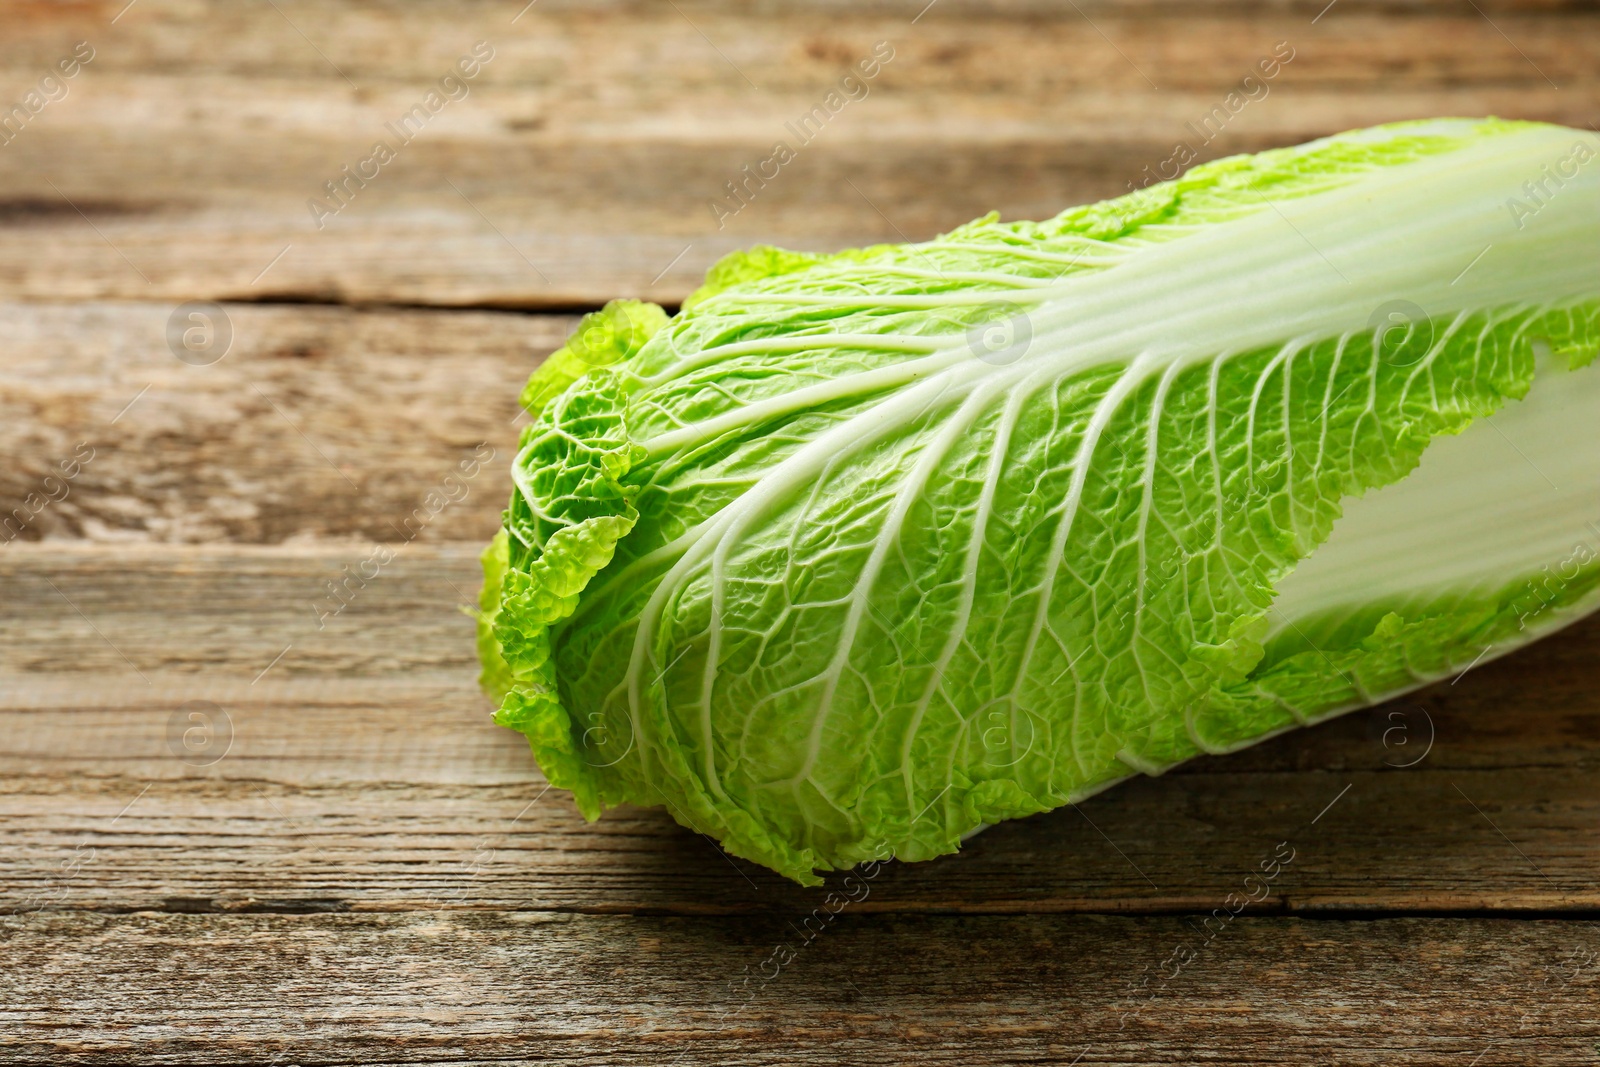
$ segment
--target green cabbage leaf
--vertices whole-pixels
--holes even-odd
[[[592,819],[614,804],[656,805],[736,853],[800,881],[887,855],[913,861],[949,853],[981,826],[1073,803],[1117,782],[1370,704],[1500,655],[1593,609],[1600,591],[1600,293],[1600,139],[1581,130],[1494,120],[1439,120],[1382,127],[1197,167],[1178,180],[1032,223],[983,218],[932,241],[814,255],[759,248],[724,259],[677,316],[632,300],[607,305],[533,375],[504,529],[486,551],[479,647],[498,722],[525,734],[544,773]]]

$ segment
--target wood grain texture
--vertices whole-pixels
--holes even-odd
[[[1008,217],[1046,217],[1076,203],[1121,193],[1159,163],[1281,40],[1294,60],[1201,151],[1204,158],[1290,143],[1374,122],[1452,114],[1542,118],[1584,127],[1600,118],[1600,17],[1591,4],[1341,4],[1312,23],[1323,4],[1253,3],[1214,8],[1165,0],[1128,6],[942,2],[914,21],[923,3],[761,5],[540,3],[512,22],[521,5],[499,0],[450,5],[140,2],[112,25],[123,3],[28,4],[0,47],[0,101],[25,92],[77,40],[90,40],[97,58],[0,152],[0,296],[30,299],[262,299],[560,308],[626,295],[680,301],[721,253],[759,240],[817,249],[928,237],[993,209]],[[448,105],[321,229],[308,208],[479,39],[496,49],[466,98]],[[785,127],[815,106],[881,40],[896,50],[863,99],[845,105],[805,147]],[[708,206],[783,139],[800,155],[733,217],[720,219]]]
[[[81,538],[120,542],[138,540],[272,542],[312,538],[488,539],[511,489],[507,472],[519,429],[516,396],[536,362],[565,339],[575,321],[571,317],[231,304],[211,313],[214,345],[231,332],[231,347],[205,366],[177,359],[168,339],[174,307],[154,304],[9,304],[0,305],[0,451],[12,461],[0,467],[0,523],[33,494],[46,495],[45,480],[84,443],[94,454],[57,500],[23,516],[27,524],[0,529],[0,539]],[[496,456],[460,488],[441,483],[482,447]],[[434,512],[428,494],[447,491],[451,504]],[[177,331],[194,328],[179,315]]]
[[[1600,1027],[1595,1015],[1597,938],[1589,924],[1397,919],[1352,924],[1238,917],[1210,938],[1184,918],[872,916],[846,909],[805,939],[805,912],[740,923],[658,916],[612,917],[452,911],[403,915],[52,915],[0,920],[0,943],[19,966],[8,972],[0,1045],[9,1063],[87,1062],[137,1046],[148,1063],[303,1063],[824,1064],[878,1062],[951,1064],[1239,1064],[1592,1065]]]
[[[812,907],[821,896],[719,852],[657,811],[622,810],[586,826],[561,792],[547,794],[520,736],[493,726],[475,683],[470,620],[457,609],[476,586],[476,545],[409,545],[335,617],[318,620],[319,582],[365,550],[324,546],[240,547],[129,546],[110,557],[95,546],[45,543],[0,552],[0,642],[9,650],[0,688],[0,842],[11,863],[0,908],[91,910],[418,910],[440,895],[469,908],[618,912],[748,913]],[[1600,754],[1600,708],[1590,680],[1600,621],[1595,621],[1386,707],[1119,786],[1077,808],[995,827],[972,840],[960,856],[890,869],[863,909],[918,912],[1205,911],[1216,906],[1278,841],[1289,841],[1300,856],[1269,908],[1285,912],[1593,912],[1600,909],[1600,798],[1591,786]],[[199,744],[182,743],[192,701],[208,701]]]

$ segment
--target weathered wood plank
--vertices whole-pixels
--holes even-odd
[[[1201,151],[1204,157],[1282,144],[1374,122],[1442,114],[1496,114],[1589,124],[1600,109],[1600,20],[1591,5],[1531,4],[1485,9],[1427,3],[1382,12],[1348,0],[1312,25],[1318,5],[1252,4],[1200,15],[1189,3],[1091,9],[1030,4],[942,3],[911,24],[919,4],[732,8],[721,5],[537,5],[512,24],[519,6],[503,2],[420,6],[279,4],[280,9],[144,0],[112,27],[113,4],[32,5],[0,48],[0,83],[20,95],[80,38],[92,41],[97,57],[0,152],[0,296],[31,299],[281,299],[553,308],[633,294],[680,300],[719,254],[760,239],[815,249],[928,236],[995,208],[1008,217],[1044,217],[1075,203],[1120,192],[1163,159],[1280,40],[1295,50],[1293,61]],[[449,69],[480,38],[497,50],[464,99],[449,104],[320,230],[308,207]],[[744,166],[765,159],[790,122],[809,111],[881,40],[896,50],[863,99],[847,105],[745,209],[721,221],[709,207]]]
[[[796,906],[815,897],[751,865],[730,861],[658,812],[618,811],[587,827],[559,792],[547,795],[519,736],[493,726],[474,683],[470,620],[456,610],[476,586],[476,545],[411,545],[319,630],[319,580],[364,553],[357,547],[100,546],[45,543],[0,551],[0,641],[8,650],[0,685],[0,839],[10,873],[0,906],[100,909],[306,907],[364,910],[415,909],[442,894],[464,906],[614,911],[741,912]],[[981,911],[1209,909],[1278,840],[1301,846],[1295,874],[1274,905],[1292,911],[1600,908],[1600,803],[1591,784],[1600,748],[1600,713],[1591,678],[1600,620],[1596,620],[1391,706],[1116,788],[1074,810],[997,827],[975,838],[960,857],[891,869],[870,908]],[[184,742],[190,701],[209,701],[201,733]]]
[[[0,843],[8,871],[0,911],[418,911],[440,906],[609,913],[750,914],[817,906],[825,892],[801,889],[754,865],[728,858],[657,811],[619,810],[587,826],[559,792],[543,796],[543,785],[326,784],[291,787],[246,778],[243,759],[223,775],[148,780],[100,777],[74,784],[43,777],[10,782],[0,797]],[[959,856],[888,868],[866,910],[902,913],[1206,912],[1222,903],[1281,841],[1297,848],[1294,874],[1260,913],[1309,914],[1479,913],[1592,915],[1600,908],[1594,881],[1597,816],[1590,772],[1234,774],[1197,769],[1159,782],[1131,781],[1081,807],[994,828],[969,842]],[[390,743],[400,767],[418,757],[399,741]]]
[[[949,1064],[1148,1064],[1161,1063],[1423,1065],[1591,1064],[1600,1028],[1594,1013],[1597,934],[1594,924],[1404,919],[1369,922],[1272,921],[1240,916],[1209,938],[1193,919],[873,917],[848,907],[826,924],[801,911],[740,924],[698,919],[458,912],[400,916],[258,915],[52,915],[0,920],[5,981],[0,1034],[8,1063],[53,1063],[111,1057],[154,1063],[266,1062],[664,1064],[826,1064],[886,1061]]]
[[[559,316],[231,305],[193,322],[167,304],[0,304],[0,456],[0,540],[48,538],[275,541],[312,537],[488,539],[511,488],[507,473],[517,437],[517,393],[538,360],[564,340],[575,319]],[[82,444],[93,451],[77,476],[54,490],[44,482],[77,454]],[[185,329],[205,330],[209,322],[212,348],[189,353],[180,340]],[[477,475],[444,487],[444,479],[489,452]],[[429,493],[449,492],[450,505],[432,515]],[[175,356],[168,332],[175,331],[189,363]]]

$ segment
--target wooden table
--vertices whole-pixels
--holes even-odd
[[[462,605],[476,592],[476,550],[498,524],[520,382],[584,310],[618,294],[678,302],[718,254],[762,239],[811,249],[926,237],[990,209],[1034,218],[1126,188],[1282,41],[1295,56],[1204,150],[1208,158],[1408,116],[1493,113],[1587,125],[1600,120],[1600,15],[1592,2],[1086,0],[808,0],[804,3],[366,3],[38,0],[0,9],[0,101],[19,100],[83,40],[94,54],[0,151],[0,498],[30,521],[0,552],[0,1059],[7,1063],[839,1063],[1594,1064],[1600,1056],[1600,763],[1600,619],[1406,700],[981,834],[957,858],[882,869],[863,898],[815,933],[818,896],[721,852],[656,811],[620,811],[587,826],[561,793],[547,793],[520,737],[489,724]],[[881,40],[894,57],[793,163],[720,228],[710,202]],[[318,230],[310,206],[480,40],[494,58]],[[1205,921],[1281,841],[1295,854],[1267,898],[1226,923]],[[318,618],[325,585],[384,544],[397,556],[341,613]],[[481,444],[498,454],[453,502],[429,495]]]

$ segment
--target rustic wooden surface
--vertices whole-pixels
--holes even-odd
[[[1591,1064],[1600,1061],[1599,619],[1396,703],[980,834],[955,858],[883,869],[831,923],[812,918],[823,897],[728,856],[655,811],[619,811],[589,826],[540,777],[519,737],[488,724],[469,645],[477,549],[498,522],[520,382],[583,310],[617,294],[679,301],[722,251],[760,240],[814,248],[928,236],[990,209],[1033,217],[1126,187],[1280,40],[1297,50],[1266,96],[1244,109],[1206,155],[1267,147],[1392,118],[1487,113],[1600,123],[1600,12],[1592,2],[1270,2],[967,0],[804,4],[163,2],[11,3],[0,14],[0,103],[18,99],[81,39],[96,56],[0,153],[0,512],[19,506],[80,447],[94,455],[0,556],[0,1059],[9,1063],[574,1063]],[[304,205],[478,39],[497,50],[480,77],[323,231]],[[705,203],[881,39],[896,56],[780,178],[719,231]],[[174,358],[167,324],[185,301],[214,301],[232,345],[216,363]],[[338,616],[318,619],[321,584],[381,542],[398,557]],[[1267,897],[1220,926],[1215,912],[1276,847],[1294,850]],[[462,459],[495,453],[437,514],[424,504]]]

